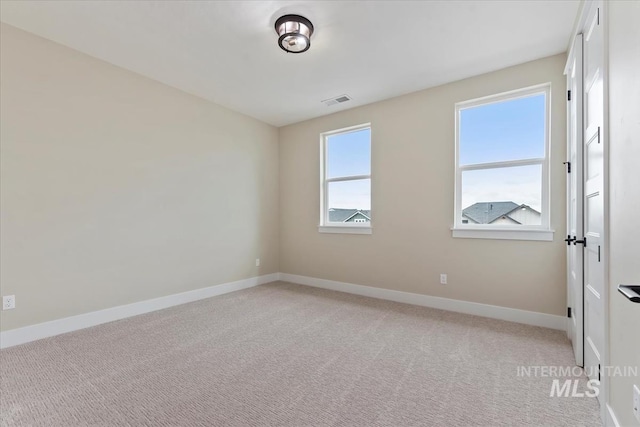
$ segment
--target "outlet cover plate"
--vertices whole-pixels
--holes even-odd
[[[9,295],[7,296],[3,296],[2,299],[2,308],[3,310],[7,310],[14,309],[15,307],[15,295]]]

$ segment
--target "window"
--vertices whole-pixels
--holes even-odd
[[[320,232],[338,233],[371,234],[371,131],[370,124],[366,124],[321,134],[321,169]]]
[[[549,209],[549,116],[550,86],[546,84],[456,104],[456,171],[454,237],[488,238],[530,240],[552,240],[554,231],[550,230]]]

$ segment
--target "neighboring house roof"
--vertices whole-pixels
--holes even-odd
[[[512,217],[508,214],[506,214],[502,216],[498,219],[504,219],[510,222],[518,225],[522,225],[522,223]],[[499,220],[497,219],[493,221],[496,222]],[[517,207],[516,209],[518,209]]]
[[[357,214],[361,214],[370,220],[371,215],[370,210],[347,209],[333,208],[329,210],[329,222],[346,222],[350,219]]]
[[[462,215],[479,224],[489,224],[504,216],[509,217],[513,222],[519,223],[514,219],[508,215],[517,209],[522,208],[529,209],[534,212],[539,213],[527,205],[523,204],[519,205],[511,201],[506,202],[479,202],[466,208],[462,211]]]
[[[365,219],[370,221],[371,219],[369,215],[370,213],[370,211],[361,211],[359,210],[355,212],[355,213],[345,220],[345,222],[347,222],[356,217],[364,217]],[[367,212],[366,214],[364,213]]]

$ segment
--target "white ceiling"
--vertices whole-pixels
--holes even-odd
[[[533,60],[566,51],[580,1],[551,0],[404,1],[15,1],[1,0],[0,16],[2,21],[274,125],[281,126]],[[286,12],[300,14],[310,19],[316,28],[310,50],[301,54],[287,54],[278,47],[273,22]],[[321,100],[348,93],[354,100],[327,108]]]

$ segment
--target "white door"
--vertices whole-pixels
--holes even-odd
[[[593,7],[588,16],[584,40],[584,111],[583,115],[584,121],[583,155],[584,159],[584,248],[584,367],[587,374],[591,379],[600,379],[600,369],[605,350],[604,333],[604,297],[605,287],[604,264],[601,257],[604,234],[604,153],[602,135],[604,116],[604,96],[603,77],[604,65],[603,32],[600,20],[600,8]]]
[[[582,34],[578,34],[570,53],[567,68],[568,105],[567,110],[568,123],[567,184],[567,248],[567,293],[569,314],[568,336],[572,342],[576,362],[577,366],[583,366],[584,361],[583,346],[583,249],[581,245],[576,245],[572,242],[583,236],[583,182],[582,167],[583,157],[582,152],[583,130],[583,39]]]

